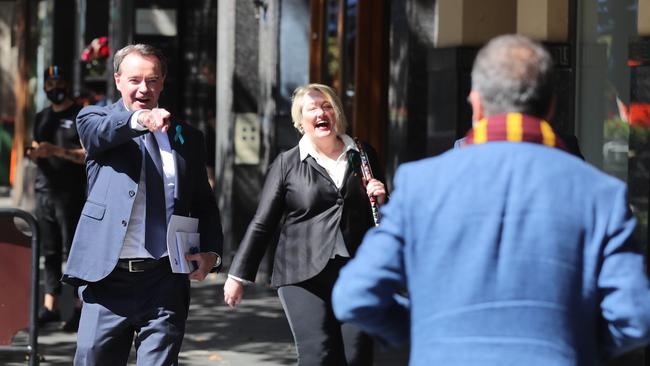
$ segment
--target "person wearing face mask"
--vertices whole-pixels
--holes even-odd
[[[81,212],[85,191],[84,151],[80,143],[74,121],[81,108],[70,97],[68,80],[64,71],[60,66],[52,65],[44,70],[44,91],[51,104],[36,115],[33,131],[33,142],[27,146],[26,155],[37,164],[37,172],[35,184],[36,202],[36,215],[41,232],[42,254],[44,258],[45,293],[43,306],[39,313],[38,321],[39,325],[60,320],[57,299],[61,292],[62,261],[64,254],[69,251],[75,228]],[[64,331],[76,331],[78,326],[81,306],[80,302],[76,297],[72,317],[63,324]]]
[[[355,325],[339,322],[334,316],[331,303],[331,291],[340,269],[353,257],[366,231],[374,226],[372,211],[369,197],[374,197],[380,205],[386,198],[383,174],[377,155],[370,145],[361,144],[377,179],[363,180],[361,151],[352,138],[346,134],[346,120],[340,100],[332,88],[321,84],[311,84],[297,88],[294,93],[291,113],[295,128],[303,135],[297,146],[279,155],[271,166],[267,175],[255,217],[250,224],[229,270],[229,277],[224,286],[224,301],[233,308],[240,303],[244,292],[243,283],[254,281],[259,264],[278,227],[280,235],[275,256],[271,285],[278,288],[278,294],[293,334],[297,350],[299,365],[372,365],[372,340]]]

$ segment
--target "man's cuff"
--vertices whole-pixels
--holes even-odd
[[[138,120],[138,116],[144,111],[150,111],[147,109],[142,109],[135,111],[132,115],[130,119],[130,125],[132,129],[139,131],[143,131],[147,130],[147,128],[139,123]]]
[[[249,281],[238,277],[230,274],[228,274],[228,277],[233,279],[239,282],[244,285],[249,285],[253,283],[252,281]]]

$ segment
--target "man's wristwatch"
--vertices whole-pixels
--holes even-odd
[[[215,252],[208,252],[215,255],[216,257],[216,261],[213,267],[213,269],[219,268],[221,266],[222,262],[221,256]]]
[[[222,259],[221,261],[221,256],[215,253],[216,255],[216,261],[214,266],[212,267],[215,268],[220,267],[221,265]]]

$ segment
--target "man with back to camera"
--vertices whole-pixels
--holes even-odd
[[[627,204],[625,183],[603,173],[566,152],[563,144],[543,117],[549,109],[553,94],[551,56],[539,45],[520,35],[504,35],[489,42],[478,54],[472,72],[471,104],[475,123],[462,148],[449,151],[441,156],[402,165],[395,176],[395,189],[388,204],[382,210],[382,225],[368,233],[356,257],[344,268],[333,291],[334,311],[340,320],[354,323],[388,343],[402,343],[411,336],[411,365],[524,365],[531,366],[596,365],[603,359],[646,344],[650,335],[650,293],[641,246],[632,238],[636,222]],[[410,304],[397,300],[396,293],[406,285]]]
[[[86,177],[84,166],[84,151],[80,144],[79,137],[74,123],[80,108],[71,98],[69,80],[64,69],[57,65],[51,65],[44,70],[44,90],[51,105],[36,114],[32,142],[26,149],[27,156],[37,164],[37,173],[35,182],[36,204],[35,211],[41,233],[41,253],[44,258],[44,303],[38,314],[38,324],[42,325],[60,320],[58,298],[62,291],[61,282],[63,255],[68,254],[85,196]],[[73,332],[77,330],[82,303],[75,296],[72,316],[63,323],[62,330]]]
[[[206,176],[204,143],[201,133],[187,124],[173,120],[169,112],[157,105],[167,71],[164,57],[160,51],[149,45],[138,44],[126,46],[114,55],[115,83],[123,98],[106,107],[89,106],[83,109],[77,119],[78,131],[87,153],[88,195],[74,239],[65,275],[64,281],[83,284],[79,293],[84,303],[78,335],[75,365],[126,365],[131,345],[135,344],[138,365],[176,365],[189,309],[190,279],[203,280],[209,272],[219,266],[223,239],[218,208]],[[194,262],[199,266],[190,275],[172,272],[166,246],[166,230],[171,214],[199,218],[200,252],[185,257]]]

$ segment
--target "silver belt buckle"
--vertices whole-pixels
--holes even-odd
[[[144,272],[144,270],[139,270],[133,269],[132,264],[135,263],[142,262],[145,260],[129,260],[128,265],[129,263],[129,272],[136,273],[140,272]]]

